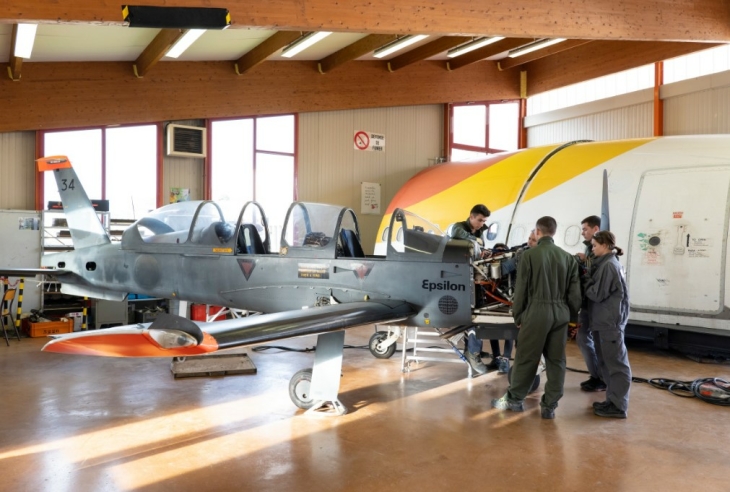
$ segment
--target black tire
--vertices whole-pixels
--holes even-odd
[[[528,394],[532,394],[533,393],[537,390],[539,386],[541,381],[540,376],[541,375],[537,374],[534,379],[532,384],[529,390],[528,389]],[[510,367],[508,374],[508,380],[511,384],[511,381],[512,367]]]
[[[308,369],[299,370],[291,379],[289,385],[289,394],[292,401],[297,407],[306,410],[310,409],[315,403],[311,396],[312,369]]]
[[[378,331],[372,335],[369,341],[369,349],[371,353],[375,358],[382,359],[387,359],[393,356],[396,350],[397,343],[393,343],[383,351],[378,351],[377,346],[380,342],[388,337],[388,332],[382,331]]]

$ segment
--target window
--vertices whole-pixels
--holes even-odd
[[[693,53],[664,61],[664,83],[666,84],[723,71],[730,70],[730,45],[725,45],[713,48]]]
[[[532,96],[528,100],[527,109],[528,115],[538,114],[567,107],[654,87],[654,65],[652,64],[563,87]]]
[[[296,199],[295,188],[296,166],[295,168],[296,120],[295,114],[269,117],[255,117],[212,122],[211,128],[212,162],[211,186],[213,199],[233,209],[250,200],[259,202],[267,216],[272,240],[272,249],[277,250],[285,216],[291,202]]]
[[[50,132],[44,132],[43,137],[43,154],[47,156],[52,155],[67,155],[87,194],[90,199],[109,199],[111,217],[118,219],[138,219],[156,207],[157,159],[157,126],[151,125],[122,127]],[[47,201],[60,201],[53,173],[45,173],[43,205],[47,207]]]
[[[454,161],[467,160],[484,157],[494,153],[514,150],[518,149],[519,123],[519,101],[501,101],[499,102],[482,102],[463,104],[455,104],[451,106],[452,115],[451,152],[450,160]]]

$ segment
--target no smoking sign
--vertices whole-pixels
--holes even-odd
[[[385,145],[385,139],[384,135],[360,130],[354,133],[354,149],[364,151],[376,151],[383,152]]]

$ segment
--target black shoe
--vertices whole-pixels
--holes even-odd
[[[494,358],[485,366],[488,371],[492,371],[500,369],[499,368],[499,358]]]
[[[509,359],[508,359],[504,357],[501,357],[497,359],[498,363],[498,373],[502,374],[506,374],[509,373],[510,366]]]
[[[473,354],[468,351],[465,351],[464,355],[468,363],[471,367],[475,375],[482,375],[487,372],[487,368],[482,361],[478,354]]]
[[[601,379],[590,377],[589,379],[581,383],[580,386],[582,391],[591,392],[595,392],[606,391],[607,386]]]
[[[541,418],[544,419],[553,419],[555,418],[555,414],[554,409],[547,407],[542,407],[541,412]]]
[[[501,398],[492,400],[490,405],[494,408],[502,410],[509,410],[515,412],[523,412],[524,410],[523,403],[520,401],[514,401],[507,399],[506,395]]]
[[[604,408],[612,403],[609,402],[611,401],[603,401],[601,402],[594,402],[592,405],[594,409],[599,408]]]
[[[609,405],[599,407],[594,409],[594,414],[598,416],[612,418],[627,419],[627,412],[619,409],[614,404],[609,402]]]

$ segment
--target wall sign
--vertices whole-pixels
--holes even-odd
[[[381,192],[381,185],[378,183],[361,182],[361,214],[374,214],[378,215],[382,212],[380,210]]]
[[[354,132],[354,148],[355,150],[384,152],[385,143],[385,139],[384,135],[360,130]]]

